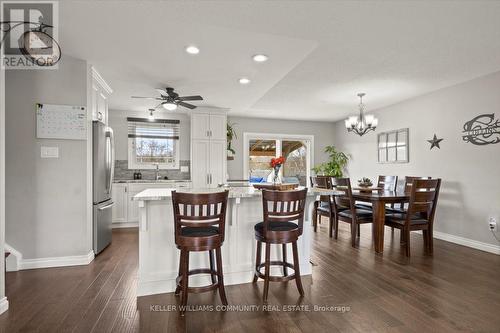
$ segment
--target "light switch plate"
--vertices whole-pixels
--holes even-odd
[[[41,149],[41,158],[59,158],[59,148],[57,147],[48,147],[42,146]]]
[[[189,172],[189,167],[187,166],[181,166],[180,169],[181,172],[185,173]]]

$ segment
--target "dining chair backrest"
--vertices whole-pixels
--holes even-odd
[[[300,190],[282,191],[262,190],[263,214],[264,219],[263,224],[264,236],[270,230],[269,226],[273,223],[280,222],[296,222],[299,230],[299,235],[301,235],[303,228],[304,212],[307,192],[307,188]]]
[[[410,176],[406,176],[405,179],[404,189],[405,193],[410,193],[412,186],[413,182],[418,179],[432,179],[432,177],[420,177]]]
[[[334,204],[334,209],[337,213],[343,209],[349,209],[353,212],[355,212],[355,202],[352,195],[352,190],[350,180],[350,178],[334,178],[332,177],[330,181],[333,189],[340,192],[344,192],[344,195],[335,195],[333,200]]]
[[[204,228],[212,226],[217,226],[220,238],[220,242],[224,242],[225,232],[225,223],[228,195],[229,191],[211,193],[183,193],[172,191],[172,198],[175,226],[175,239],[177,244],[181,233],[181,229],[186,227],[199,228]]]
[[[397,176],[385,176],[379,175],[378,178],[377,187],[381,188],[385,191],[396,191],[398,178]]]
[[[314,187],[325,189],[331,188],[330,179],[330,177],[324,176],[311,176],[310,179],[311,186]]]
[[[429,223],[433,223],[441,183],[441,179],[414,179],[410,193],[410,200],[408,205],[407,224],[416,215],[426,219]]]

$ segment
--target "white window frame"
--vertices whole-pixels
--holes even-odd
[[[180,168],[180,137],[178,140],[174,140],[175,157],[175,161],[173,164],[169,163],[138,163],[137,160],[135,148],[135,138],[128,138],[128,169],[156,169],[156,165],[158,165],[159,169],[166,170],[175,170]]]
[[[262,133],[244,132],[243,135],[244,144],[243,159],[243,179],[249,179],[249,141],[258,139],[269,140],[280,140],[280,142],[284,140],[289,140],[304,141],[307,150],[306,161],[306,184],[309,185],[309,181],[311,174],[312,165],[312,161],[314,161],[314,135],[285,134]],[[277,156],[281,156],[281,142],[276,147],[276,152]],[[282,176],[282,167],[280,170],[280,176]]]

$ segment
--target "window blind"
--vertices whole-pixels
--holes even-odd
[[[139,138],[162,139],[168,139],[179,140],[179,133],[180,121],[172,119],[160,119],[150,120],[146,118],[131,118],[127,118],[128,126],[128,138]]]

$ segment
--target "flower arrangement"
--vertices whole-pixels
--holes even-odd
[[[279,177],[279,171],[281,167],[285,162],[285,158],[282,156],[279,157],[271,159],[270,165],[274,170],[274,175],[273,182],[274,184],[278,183]]]
[[[369,178],[363,177],[363,178],[358,180],[358,185],[361,187],[371,187],[373,184]]]

